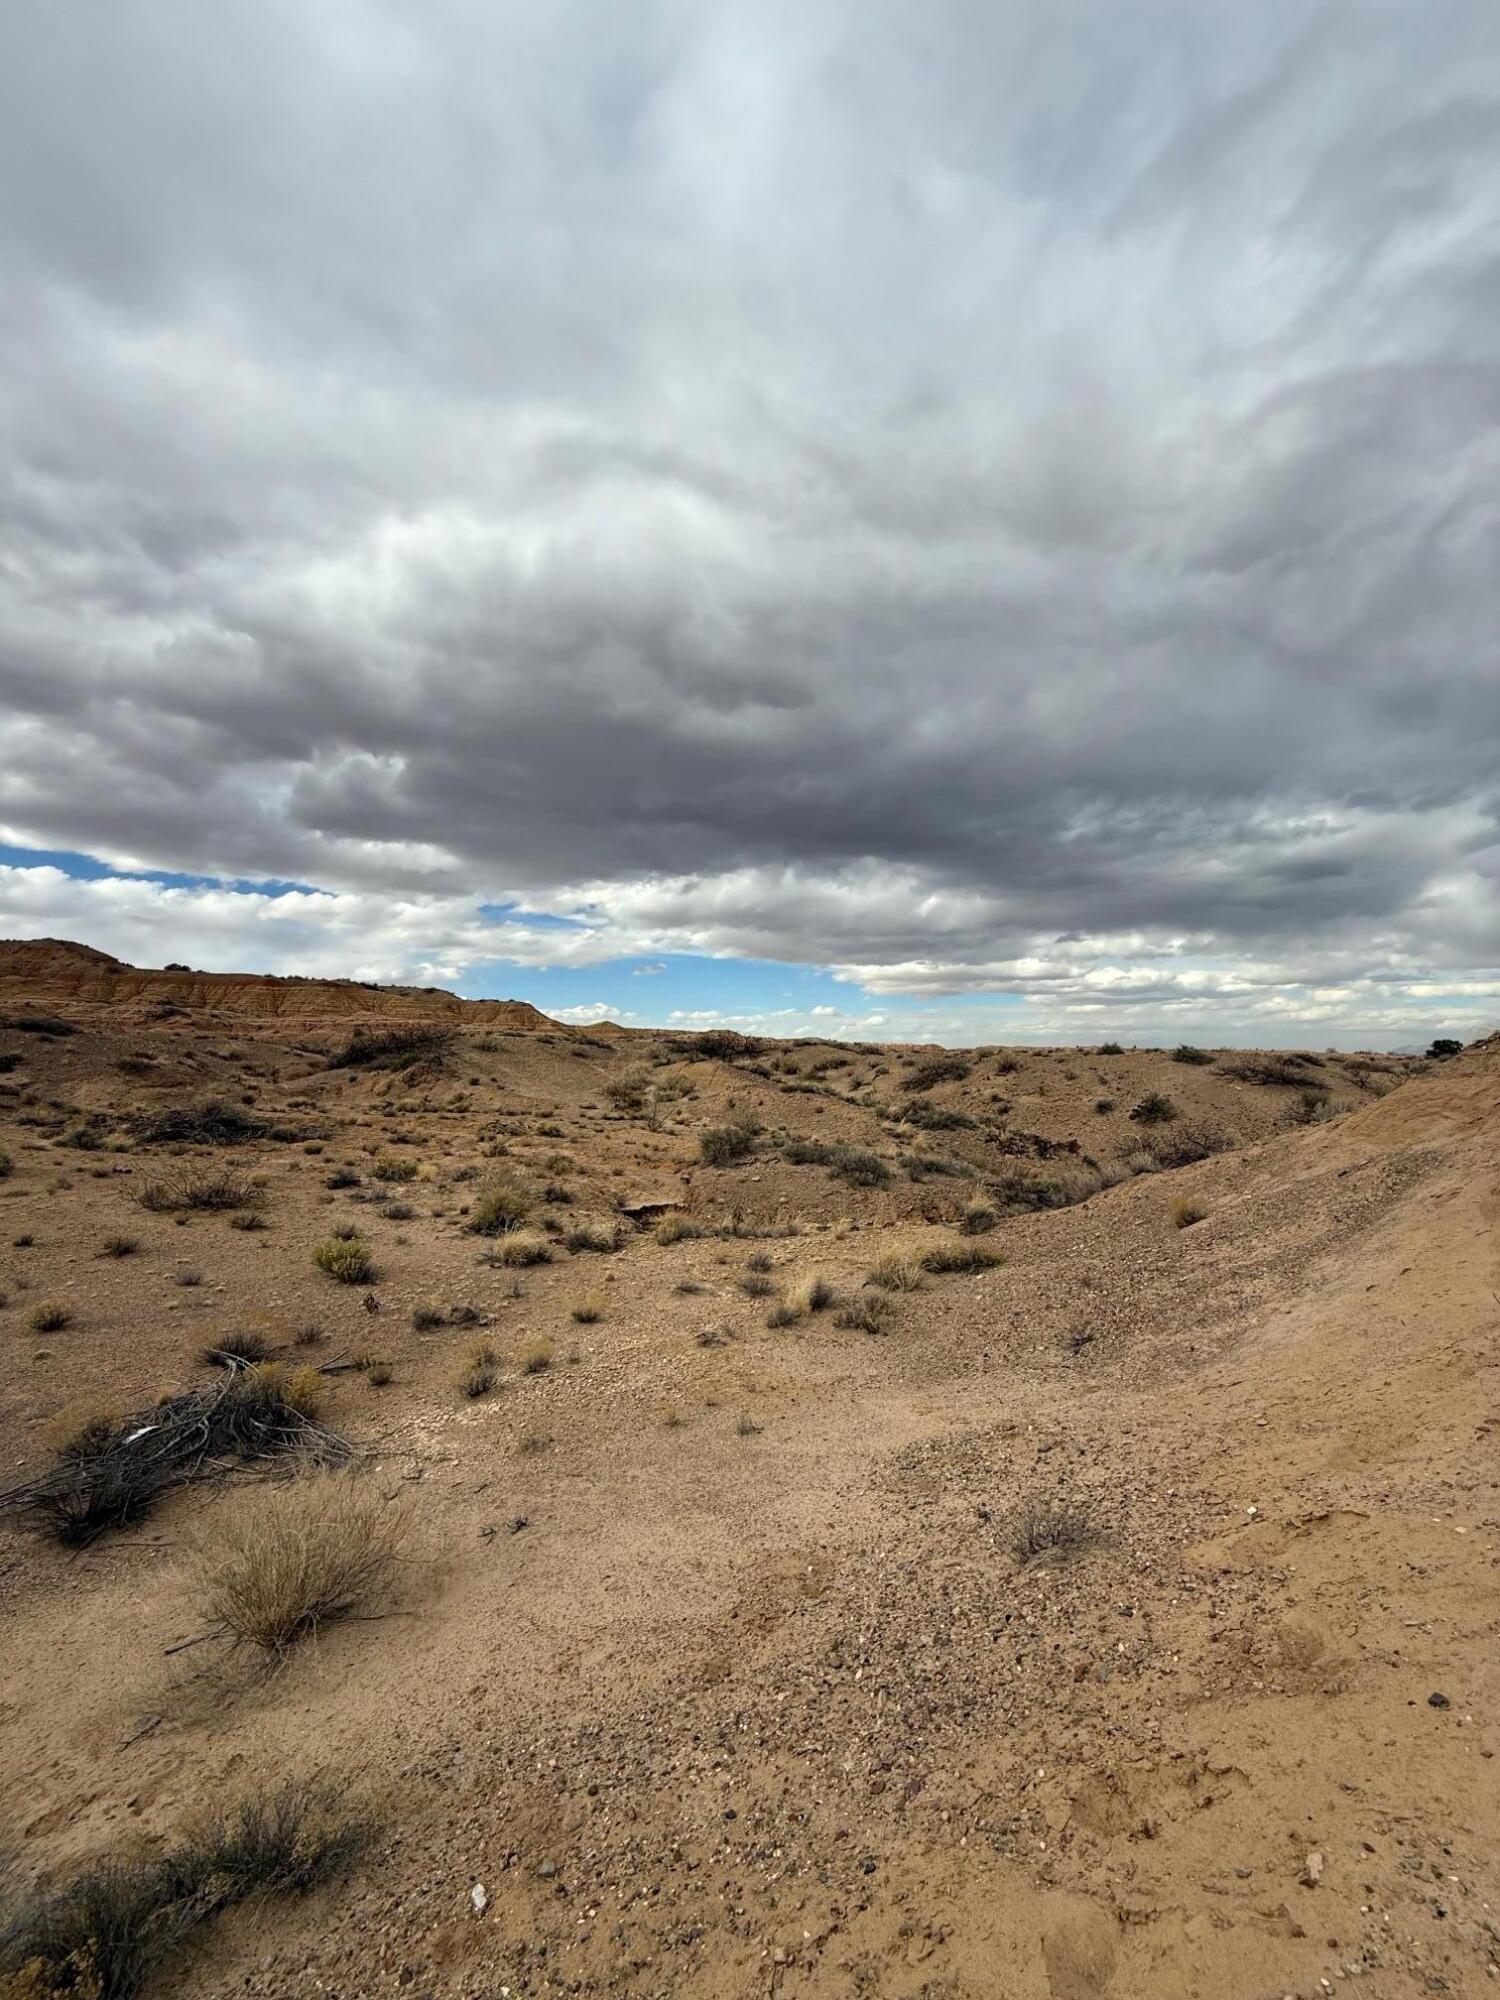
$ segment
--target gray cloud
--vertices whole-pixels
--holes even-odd
[[[1164,956],[1314,982],[1483,973],[1500,962],[1497,514],[1500,510],[1500,46],[1483,0],[1352,7],[1065,4],[513,6],[81,0],[0,20],[0,698],[6,713],[0,818],[24,839],[194,872],[293,878],[353,894],[587,904],[621,946],[763,953],[851,966],[872,985],[958,993],[1012,980],[1065,933],[1070,979],[1118,954],[1148,981]]]

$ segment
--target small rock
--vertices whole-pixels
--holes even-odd
[[[537,1875],[544,1880],[549,1880],[555,1878],[558,1872],[556,1863],[549,1858],[545,1858],[537,1865]]]
[[[1439,1691],[1435,1691],[1428,1696],[1428,1705],[1435,1709],[1447,1709],[1450,1705],[1449,1697]]]
[[[476,1916],[481,1917],[485,1914],[489,1901],[487,1889],[483,1883],[476,1883],[471,1890],[471,1903]]]
[[[1324,1870],[1324,1857],[1320,1851],[1312,1851],[1307,1854],[1301,1879],[1306,1886],[1315,1887],[1321,1882]]]

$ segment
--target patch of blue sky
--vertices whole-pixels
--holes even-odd
[[[95,881],[109,879],[149,882],[172,888],[217,889],[277,897],[291,893],[318,894],[314,885],[272,878],[228,878],[158,869],[125,870],[86,854],[68,850],[48,850],[0,844],[0,865],[19,867],[53,867],[75,880]]]

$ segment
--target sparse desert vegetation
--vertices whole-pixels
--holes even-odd
[[[953,1940],[997,1928],[996,1967],[1064,1993],[1086,1959],[1067,1923],[1101,1909],[1088,1978],[1119,2000],[1194,1982],[1231,2000],[1305,1992],[1380,1948],[1393,2000],[1435,1970],[1458,1992],[1483,1974],[1481,1830],[1494,1827],[1473,1715],[1489,1646],[1480,1450],[1495,1051],[1403,1057],[1167,1048],[911,1050],[552,1025],[523,1011],[383,1019],[379,989],[360,988],[326,1019],[275,981],[263,1014],[83,1010],[71,1033],[17,1032],[1,1098],[0,1417],[7,1456],[7,1767],[24,1775],[0,1810],[18,1884],[0,1953],[4,2000],[85,2000],[84,1975],[217,2000],[443,1982],[427,1940],[448,1937],[474,1990],[702,2000],[743,1992],[973,1985]],[[272,1784],[213,1820],[224,1784],[287,1768],[378,1795],[392,1835],[361,1847]],[[1446,1844],[1445,1919],[1418,1921],[1403,1857]],[[328,1895],[215,1924],[216,1914],[320,1882]],[[1441,1366],[1447,1416],[1423,1427],[1424,1370]],[[1302,1880],[1314,1837],[1329,1866],[1315,1892]],[[1402,1848],[1384,1812],[1399,1771]],[[1381,1772],[1361,1746],[1378,1709]],[[1303,1934],[1259,1914],[1286,1902]]]

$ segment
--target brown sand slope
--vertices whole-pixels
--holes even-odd
[[[4,1535],[6,1838],[28,1875],[52,1876],[285,1769],[327,1776],[374,1807],[380,1831],[352,1875],[306,1900],[233,1914],[158,1978],[161,1993],[532,1994],[1154,2000],[1486,1992],[1496,1951],[1497,1271],[1500,1046],[1399,1082],[1404,1066],[1321,1060],[1322,1093],[1144,1053],[975,1051],[966,1074],[913,1093],[911,1052],[769,1048],[727,1065],[660,1038],[478,1033],[425,1078],[324,1069],[307,1033],[107,1021],[81,1010],[77,1035],[0,1034],[3,1243],[0,1284],[0,1446],[16,1477],[44,1463],[61,1413],[127,1408],[196,1378],[198,1349],[245,1326],[327,1364],[327,1416],[371,1455],[370,1478],[410,1525],[408,1560],[375,1621],[334,1624],[269,1678],[203,1632],[188,1546],[244,1499],[244,1481],[187,1491],[79,1557],[21,1532]],[[893,1294],[885,1332],[840,1328],[826,1309],[771,1327],[766,1311],[814,1274],[851,1299],[880,1259],[929,1251],[982,1193],[999,1217],[978,1241],[1005,1261]],[[520,1271],[483,1264],[465,1212],[488,1175],[527,1176],[556,1223],[553,1262]],[[153,1175],[227,1161],[263,1181],[260,1231],[149,1212],[134,1198]],[[271,1129],[232,1151],[162,1153],[130,1117],[213,1094],[233,1099]],[[701,1236],[630,1231],[611,1254],[567,1234],[642,1190],[678,1193]],[[380,1274],[368,1296],[312,1269],[308,1247],[345,1216],[366,1232]],[[1073,1509],[1092,1539],[1069,1560],[1019,1561],[1016,1522],[1037,1501]],[[502,1358],[497,1391],[471,1403],[453,1385],[466,1331],[414,1308],[475,1310]],[[701,1165],[701,1132],[750,1111],[766,1130],[740,1165]],[[874,1152],[890,1178],[852,1186],[826,1157],[798,1163],[809,1142]],[[1185,1131],[1241,1143],[1162,1169],[1142,1140]],[[1026,1187],[1071,1175],[1088,1200],[1033,1208]],[[1128,1111],[1152,1091],[1173,1097],[1175,1117],[1145,1128]],[[60,1331],[28,1330],[41,1298],[72,1312]],[[974,1122],[910,1121],[916,1097]],[[1207,1213],[1175,1228],[1179,1195]]]

